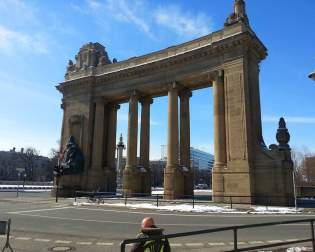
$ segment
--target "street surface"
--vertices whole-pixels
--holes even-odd
[[[77,251],[120,251],[119,244],[122,240],[135,237],[139,230],[139,224],[144,216],[153,216],[157,225],[164,228],[167,234],[235,225],[249,224],[265,222],[311,218],[315,218],[315,216],[307,214],[285,215],[254,215],[187,213],[131,209],[121,207],[89,206],[85,207],[72,205],[73,200],[61,199],[57,205],[48,193],[24,194],[17,198],[15,193],[0,193],[0,220],[12,219],[12,238],[10,242],[15,251],[34,251],[64,251],[68,248]],[[310,237],[310,225],[305,223],[241,230],[238,235],[239,247],[253,246]],[[211,234],[170,239],[172,251],[220,251],[232,249],[233,235],[231,231]],[[4,238],[0,239],[0,245],[4,246]]]

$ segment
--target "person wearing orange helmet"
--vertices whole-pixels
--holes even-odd
[[[164,238],[157,240],[147,240],[149,241],[135,243],[132,248],[131,252],[169,252],[171,251],[168,239]],[[153,236],[159,236],[163,235],[163,229],[159,228],[156,226],[152,217],[147,217],[142,220],[141,225],[141,230],[140,234],[138,234],[137,238],[149,238]]]

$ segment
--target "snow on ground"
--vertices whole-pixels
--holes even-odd
[[[152,191],[152,195],[163,195],[164,193],[164,189],[162,188],[153,188]],[[212,194],[212,190],[208,189],[196,189],[195,188],[194,193],[202,193],[211,195]]]
[[[254,211],[250,213],[261,213],[259,214],[268,213],[276,213],[285,214],[301,212],[304,209],[298,208],[299,209],[287,207],[272,207],[266,206],[268,207],[256,206],[258,207],[253,207],[253,209]]]
[[[285,251],[288,252],[297,252],[308,251],[312,251],[312,249],[311,248],[303,247],[291,247],[293,248],[289,248]]]
[[[0,189],[16,188],[17,188],[18,185],[19,187],[20,188],[24,188],[22,187],[27,188],[53,188],[53,186],[45,185],[24,185],[24,187],[22,181],[21,184],[17,185],[12,185],[0,184]]]
[[[75,202],[72,204],[79,206],[93,205],[106,206],[127,207],[131,209],[146,209],[159,210],[181,212],[208,213],[222,213],[245,214],[287,214],[298,213],[303,211],[303,209],[299,209],[284,207],[257,207],[237,209],[232,209],[228,206],[212,205],[204,205],[200,204],[192,206],[192,204],[170,203],[167,205],[164,204],[157,207],[155,203],[134,203],[130,202],[126,205],[123,203],[113,203],[109,202],[101,203],[92,203],[85,201]]]
[[[24,185],[24,188],[22,182],[20,185],[12,185],[0,184],[0,192],[9,192],[14,191],[14,192],[18,190],[20,192],[48,192],[52,190],[53,186],[45,185]]]

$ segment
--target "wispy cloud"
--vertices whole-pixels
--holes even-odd
[[[107,0],[103,1],[97,0],[86,0],[87,9],[88,9],[90,13],[84,8],[78,5],[71,4],[71,7],[75,10],[83,14],[90,14],[99,20],[104,24],[113,21],[107,18],[110,17],[116,21],[133,25],[152,39],[156,39],[156,35],[153,31],[157,28],[165,28],[180,37],[189,38],[208,34],[212,29],[212,22],[211,18],[203,13],[194,13],[182,10],[182,8],[178,5],[167,5],[161,6],[154,10],[155,7],[142,0]]]
[[[167,6],[160,7],[155,11],[154,15],[156,23],[167,28],[171,30],[180,36],[185,36],[189,37],[194,36],[200,36],[208,34],[212,29],[212,23],[211,19],[202,13],[195,14],[183,11],[179,6],[175,5]]]
[[[31,24],[38,24],[38,20],[37,18],[38,12],[39,12],[37,8],[31,5],[30,6],[30,1],[14,0],[1,0],[0,3],[0,9],[1,23],[3,24],[5,21],[7,25],[20,25],[24,26],[26,24],[30,25]]]
[[[285,116],[284,118],[286,122],[290,123],[301,124],[315,124],[315,117],[296,116]],[[262,117],[262,121],[265,123],[278,123],[281,116],[273,116],[265,115]]]
[[[47,46],[48,44],[46,37],[44,34],[37,33],[32,36],[27,34],[11,30],[3,26],[0,26],[0,52],[4,53],[8,53],[11,54],[13,50],[14,51],[19,50],[25,50],[31,53],[45,54],[49,53],[49,50]]]

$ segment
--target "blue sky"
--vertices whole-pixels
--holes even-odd
[[[60,134],[62,112],[60,108],[61,96],[54,87],[63,80],[68,59],[73,59],[81,46],[88,42],[99,42],[105,46],[110,58],[115,57],[120,61],[130,57],[137,56],[190,40],[222,28],[226,17],[232,12],[233,0],[170,1],[120,0],[73,0],[68,1],[58,0],[53,1],[27,0],[0,0],[0,9],[0,150],[9,150],[14,146],[18,148],[32,146],[39,150],[43,155],[47,155],[52,147],[56,147]],[[252,28],[268,49],[269,56],[261,63],[260,88],[264,138],[267,145],[274,143],[279,116],[285,116],[291,136],[291,146],[297,149],[307,148],[311,151],[315,152],[315,83],[307,78],[308,73],[315,69],[315,0],[296,1],[292,0],[247,0],[247,11]],[[191,146],[213,153],[213,111],[212,89],[193,91],[191,102]],[[160,158],[160,145],[166,144],[167,106],[167,97],[155,99],[151,111],[151,158]],[[126,137],[128,105],[124,103],[119,110],[117,136],[121,133]]]

